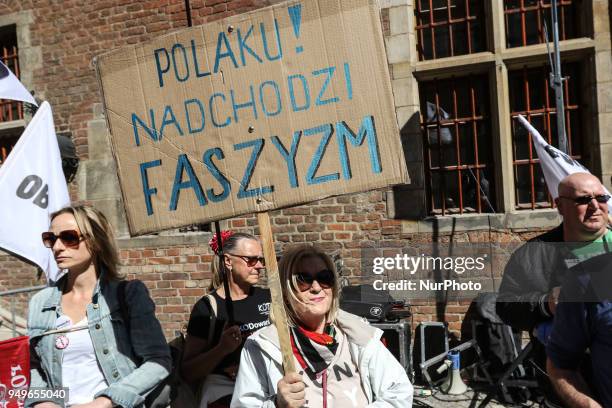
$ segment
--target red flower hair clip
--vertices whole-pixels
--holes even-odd
[[[217,234],[215,233],[209,241],[208,244],[215,254],[218,255],[218,247]],[[235,232],[228,230],[223,230],[225,231],[221,231],[221,240],[222,244],[224,244],[228,238],[232,236]]]

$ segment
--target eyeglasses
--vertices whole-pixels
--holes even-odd
[[[570,197],[559,196],[559,198],[562,198],[570,200],[575,202],[576,204],[581,205],[587,205],[592,202],[593,198],[594,199],[599,203],[606,203],[610,200],[611,196],[606,194],[600,194],[602,195],[590,196],[591,195],[586,196],[582,196],[574,198]]]
[[[332,288],[335,282],[335,277],[334,272],[328,269],[324,269],[313,275],[303,273],[299,273],[295,275],[298,289],[303,292],[311,288],[315,280],[316,280],[321,288],[326,289]]]
[[[78,247],[82,237],[77,230],[64,230],[57,235],[52,232],[42,232],[42,240],[45,247],[49,248],[53,248],[57,240],[60,239],[63,244],[67,247]]]
[[[226,253],[227,255],[231,255],[240,258],[245,261],[248,267],[252,267],[256,266],[257,263],[260,262],[262,266],[265,266],[265,259],[264,257],[254,256],[249,256],[241,255],[230,253]]]

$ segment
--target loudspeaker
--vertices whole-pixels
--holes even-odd
[[[460,351],[452,351],[448,353],[447,358],[443,363],[436,371],[438,373],[442,373],[447,370],[447,377],[441,387],[442,392],[452,395],[459,395],[464,393],[468,390],[460,375],[460,370],[461,366],[460,361]]]
[[[387,291],[382,291],[376,290],[370,285],[360,285],[356,286],[347,286],[342,289],[340,300],[340,308],[343,310],[361,317],[365,317],[369,322],[381,322],[385,320],[395,301]]]

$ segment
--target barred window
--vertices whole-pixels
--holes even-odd
[[[487,80],[487,76],[471,76],[419,83],[421,107],[421,128],[423,132],[429,207],[430,213],[438,215],[495,212],[494,175],[492,156],[491,129]]]
[[[545,43],[544,23],[545,21],[548,28],[548,38],[552,43],[551,4],[551,0],[504,0],[504,6],[506,37],[506,45],[508,48]],[[565,40],[578,37],[578,18],[580,11],[579,0],[558,0],[557,3],[559,27],[559,40]]]
[[[17,42],[16,28],[15,24],[3,27],[0,27],[0,57],[5,65],[19,77],[19,66]],[[19,125],[18,127],[5,129],[0,132],[0,165],[4,162],[18,140],[23,128]],[[16,101],[4,100],[0,99],[0,122],[8,122],[23,119],[23,103]]]
[[[553,206],[553,201],[548,191],[535,148],[528,133],[520,124],[516,118],[518,114],[524,115],[551,145],[558,147],[555,98],[554,90],[549,86],[549,69],[546,65],[538,68],[524,69],[509,72],[510,103],[512,123],[513,157],[516,201],[516,209],[526,209],[549,208]],[[582,133],[579,119],[581,112],[579,101],[580,72],[577,64],[562,64],[562,75],[568,79],[564,83],[564,95],[565,119],[567,143],[570,156],[577,160],[581,159],[581,143]]]
[[[16,29],[15,25],[0,27],[0,57],[5,65],[19,78],[20,76],[20,70],[18,53]],[[4,122],[23,119],[23,103],[16,101],[0,100],[0,122]]]
[[[417,29],[419,60],[427,60],[473,53],[483,51],[487,48],[484,17],[484,0],[417,0],[415,13],[417,22],[416,31]]]

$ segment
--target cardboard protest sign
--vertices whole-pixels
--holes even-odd
[[[373,0],[306,0],[286,3],[166,35],[149,42],[113,51],[98,58],[97,65],[130,231],[134,235],[191,224],[295,205],[334,195],[363,191],[408,181],[394,108],[377,2]]]

